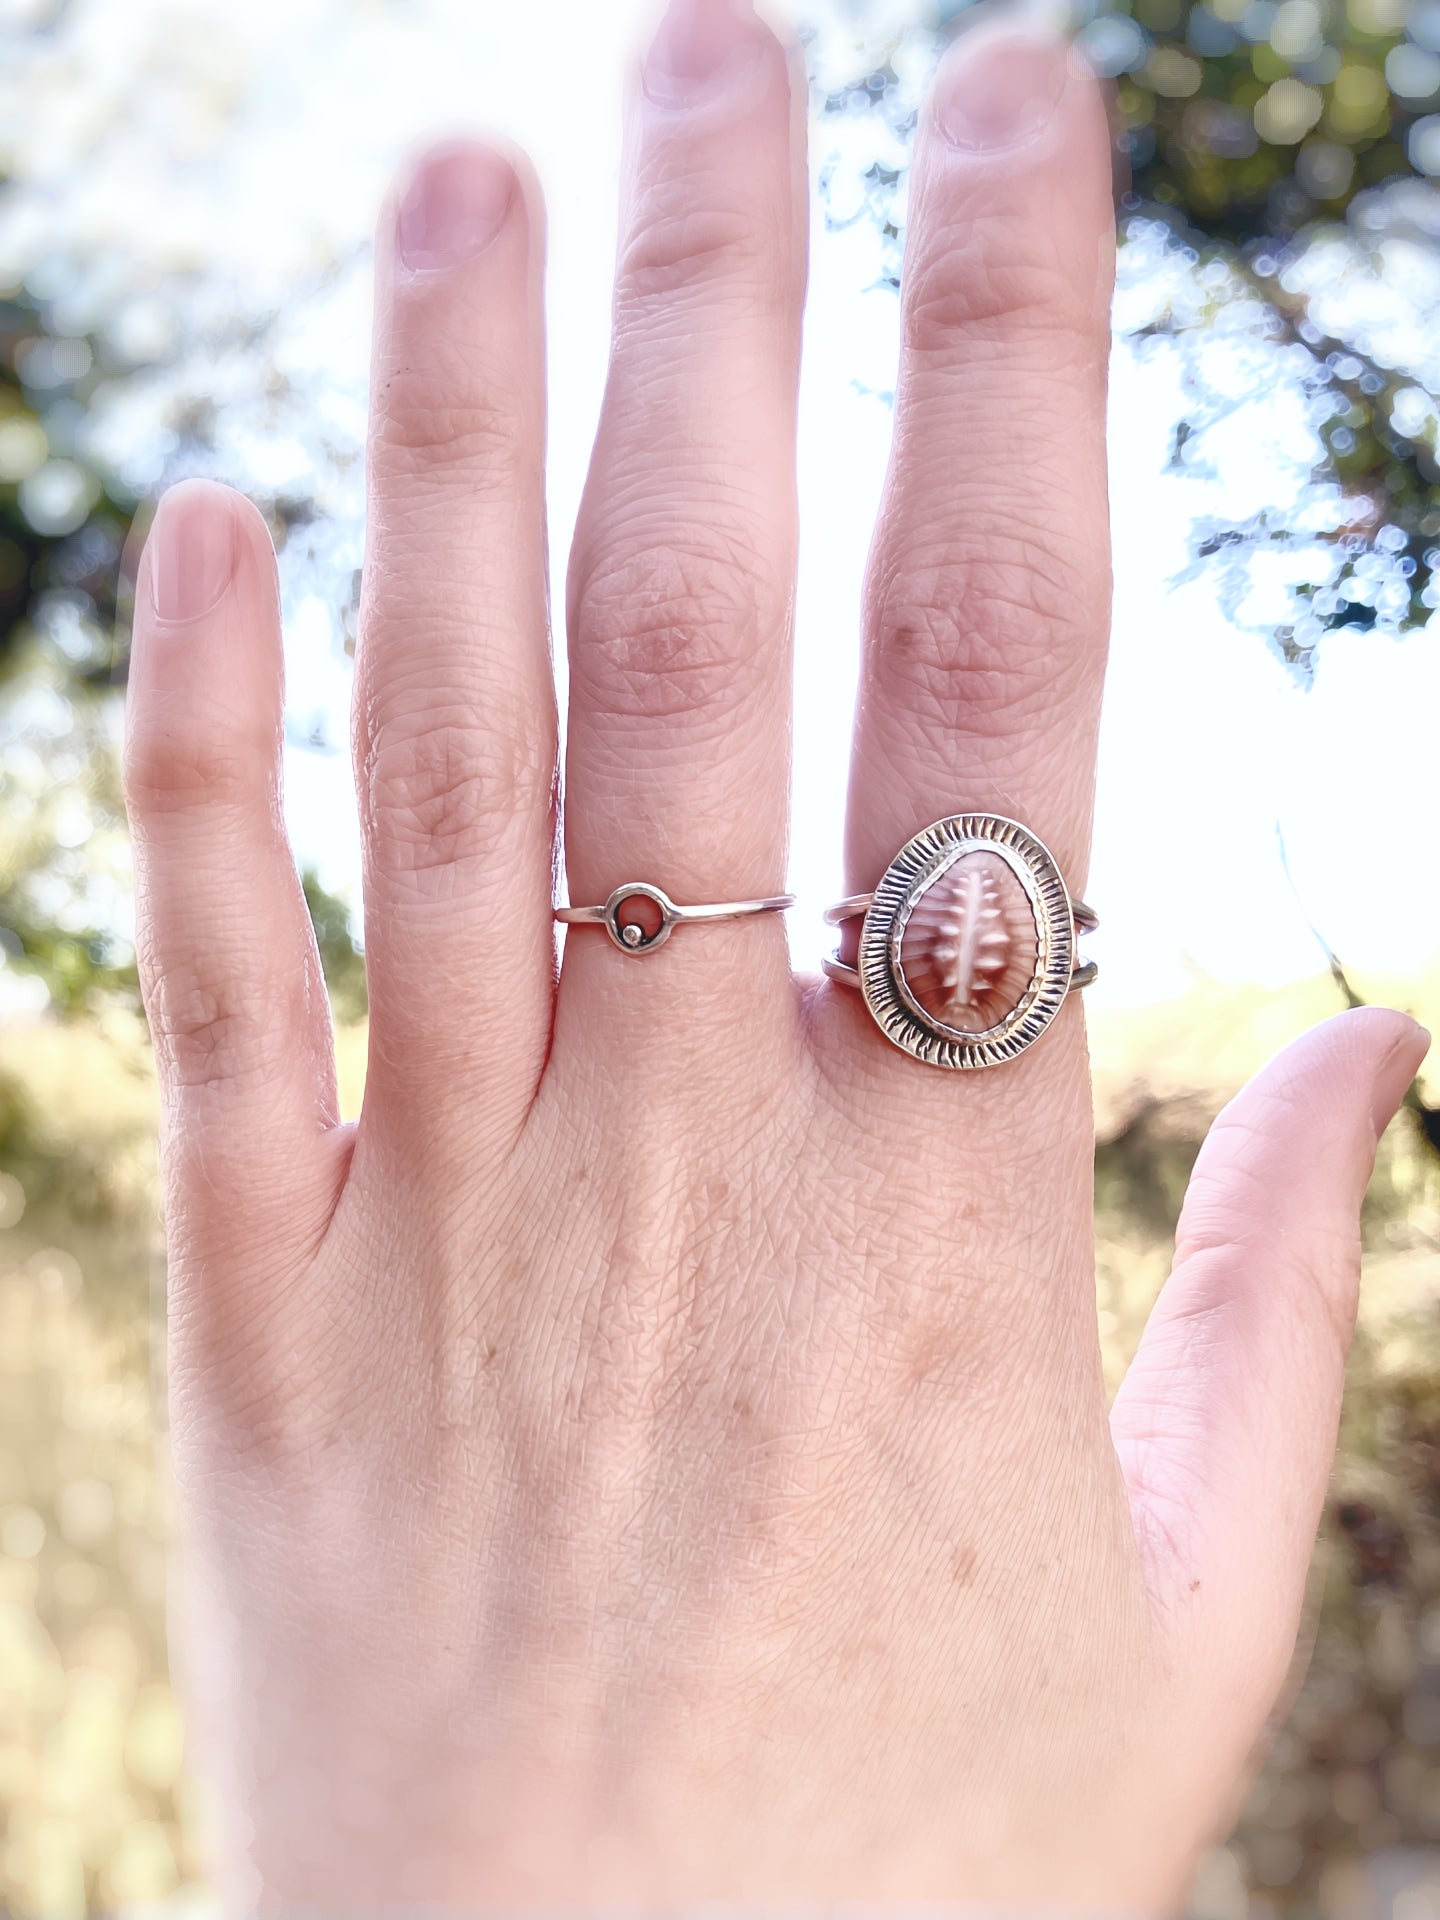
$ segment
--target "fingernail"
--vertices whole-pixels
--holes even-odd
[[[454,142],[433,149],[421,159],[400,203],[396,227],[396,249],[401,265],[410,272],[445,270],[456,267],[478,256],[498,234],[511,204],[517,183],[513,166],[500,152],[475,142]]]
[[[935,105],[936,123],[953,145],[970,152],[990,152],[1014,147],[1035,139],[1051,121],[1069,75],[1067,48],[1059,41],[1012,37],[961,40],[949,51],[937,81]]]
[[[164,622],[192,621],[213,610],[225,595],[234,576],[236,562],[235,517],[224,489],[210,483],[183,483],[165,494],[157,511],[148,546],[150,591],[155,613]]]
[[[651,100],[666,107],[690,106],[725,92],[742,73],[751,69],[768,34],[747,0],[671,0],[644,61],[642,77],[644,91]]]
[[[1428,1031],[1417,1023],[1412,1023],[1412,1030],[1401,1037],[1388,1052],[1377,1073],[1372,1096],[1372,1119],[1377,1142],[1396,1114],[1428,1051],[1431,1037]]]

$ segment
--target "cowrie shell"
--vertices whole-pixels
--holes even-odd
[[[936,876],[911,906],[898,949],[899,967],[912,998],[927,1015],[952,1031],[977,1035],[1003,1023],[1015,1012],[1031,987],[1038,966],[1039,940],[1035,914],[1025,890],[1010,864],[997,854],[979,849],[962,854]]]

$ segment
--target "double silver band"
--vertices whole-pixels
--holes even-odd
[[[568,925],[602,925],[618,950],[631,955],[649,953],[664,943],[676,925],[688,922],[716,921],[787,910],[795,904],[795,895],[785,894],[742,901],[688,905],[677,904],[660,888],[634,881],[617,887],[603,905],[555,908],[555,919]],[[624,917],[624,910],[637,901],[646,903],[651,911],[645,918]],[[653,920],[658,913],[658,925],[650,932],[644,919]]]
[[[863,916],[875,902],[875,892],[849,896],[826,910],[823,917],[827,924],[837,926],[849,919]],[[1078,933],[1094,932],[1100,924],[1098,914],[1086,903],[1071,896],[1071,905],[1075,928]]]

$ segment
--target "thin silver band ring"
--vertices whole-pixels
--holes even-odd
[[[613,944],[621,951],[631,955],[648,953],[663,944],[676,924],[715,921],[788,910],[795,904],[795,895],[785,894],[740,901],[686,905],[674,903],[664,891],[647,883],[631,882],[616,888],[603,905],[556,907],[554,919],[568,925],[603,925]],[[652,931],[641,919],[621,917],[624,909],[635,901],[646,902],[659,918]]]

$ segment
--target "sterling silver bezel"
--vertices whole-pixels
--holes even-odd
[[[857,962],[858,981],[872,1016],[890,1041],[927,1064],[958,1070],[972,1070],[1002,1064],[1029,1048],[1051,1024],[1070,990],[1075,967],[1076,929],[1071,900],[1055,859],[1033,833],[1014,820],[986,813],[966,813],[939,820],[916,834],[896,856],[877,887],[861,928]],[[1005,1020],[979,1033],[948,1027],[921,1008],[906,984],[898,955],[906,924],[921,895],[956,861],[975,850],[996,853],[1015,871],[1035,915],[1038,962],[1021,1002]]]

